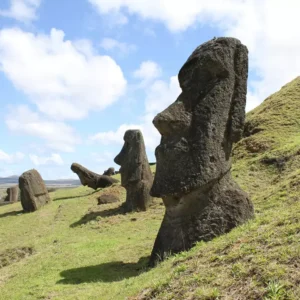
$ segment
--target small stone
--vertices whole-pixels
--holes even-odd
[[[118,197],[112,194],[104,194],[98,197],[98,205],[113,203],[119,202],[120,201]]]

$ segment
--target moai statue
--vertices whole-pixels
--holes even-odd
[[[182,91],[177,100],[154,118],[153,123],[161,135],[161,141],[155,152],[157,163],[154,181],[150,194],[155,197],[162,197],[166,211],[151,254],[150,265],[154,265],[159,260],[164,259],[166,254],[175,253],[190,249],[197,241],[209,241],[215,237],[228,232],[233,228],[244,223],[254,216],[253,206],[247,195],[233,180],[230,173],[232,144],[238,141],[241,137],[244,125],[248,70],[248,50],[239,40],[232,38],[216,38],[201,45],[194,51],[180,70],[178,77]]]
[[[104,175],[100,175],[89,170],[81,165],[77,163],[73,163],[71,166],[71,170],[79,176],[80,181],[83,186],[87,186],[95,190],[99,188],[103,188],[108,187],[115,183],[118,183],[119,181],[109,176]]]
[[[142,134],[140,130],[128,130],[125,132],[124,139],[125,143],[120,153],[115,157],[114,162],[122,167],[120,168],[121,180],[121,185],[126,189],[127,193],[125,205],[125,211],[145,211],[152,202],[152,198],[149,194],[149,192],[153,182],[153,178],[148,161]]]
[[[42,178],[38,171],[34,169],[28,171],[23,173],[19,178],[19,185],[21,197],[21,203],[23,208],[25,212],[32,212],[37,210],[43,206],[51,201],[48,191]]]
[[[7,195],[4,201],[7,202],[16,202],[18,201],[19,191],[19,186],[15,186],[13,187],[7,188]]]
[[[112,167],[108,168],[108,169],[104,171],[103,175],[110,176],[115,175],[115,169]]]

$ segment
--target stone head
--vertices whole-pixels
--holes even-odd
[[[218,38],[204,43],[195,50],[180,70],[178,78],[182,91],[177,100],[154,118],[153,123],[161,135],[161,141],[155,152],[157,163],[156,173],[150,194],[157,197],[170,196],[179,197],[190,192],[195,189],[204,188],[215,182],[224,174],[230,170],[231,164],[230,155],[233,143],[238,141],[241,137],[244,125],[248,69],[248,50],[239,40],[232,38]]]
[[[83,167],[80,165],[76,163],[73,163],[71,166],[71,170],[78,175],[79,178],[81,183],[83,186],[87,186],[88,184],[88,183],[85,178],[83,170]]]
[[[115,157],[114,162],[122,167],[120,168],[121,178],[121,183],[124,187],[134,182],[138,181],[142,179],[142,164],[147,163],[148,165],[148,161],[146,157],[145,147],[143,138],[142,134],[140,130],[127,130],[124,135],[124,144],[119,154]]]

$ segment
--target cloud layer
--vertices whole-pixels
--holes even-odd
[[[37,35],[14,28],[0,30],[0,65],[2,70],[15,86],[29,96],[32,102],[37,105],[40,111],[52,118],[63,120],[81,119],[87,116],[90,110],[103,110],[116,101],[126,92],[126,82],[121,69],[111,57],[94,54],[94,50],[90,42],[85,40],[74,42],[64,39],[64,32],[53,28],[49,35]]]
[[[122,144],[125,131],[131,129],[138,129],[142,131],[147,149],[149,151],[153,151],[159,143],[160,135],[152,123],[152,121],[156,114],[160,112],[176,100],[181,91],[178,81],[177,76],[170,77],[169,82],[162,81],[164,80],[155,79],[159,73],[155,72],[149,72],[154,76],[141,76],[145,74],[139,71],[147,69],[143,67],[150,62],[144,62],[138,70],[136,71],[139,76],[142,83],[140,86],[145,92],[144,113],[140,119],[140,122],[136,124],[122,124],[116,131],[100,132],[93,135],[89,138],[90,140],[105,145],[114,144]],[[151,70],[161,70],[160,66],[154,62],[151,62]]]
[[[300,42],[298,30],[300,23],[299,18],[300,2],[296,0],[291,0],[287,2],[280,0],[228,0],[225,5],[224,1],[220,0],[207,1],[201,0],[188,0],[184,1],[162,0],[118,0],[114,1],[98,0],[88,0],[97,10],[101,15],[113,12],[125,15],[136,15],[143,19],[161,22],[172,32],[182,32],[198,24],[216,26],[221,30],[223,35],[237,37],[249,48],[251,61],[250,68],[256,73],[257,79],[249,82],[250,90],[247,103],[247,110],[254,108],[269,95],[300,74],[300,61],[298,57],[300,50]]]
[[[26,106],[22,105],[14,108],[6,118],[6,124],[11,131],[31,136],[37,137],[43,140],[49,148],[57,150],[66,152],[70,152],[74,151],[75,146],[80,143],[80,138],[73,128],[69,126],[62,122],[56,121],[51,121],[45,117],[41,117],[38,113],[33,112]]]
[[[12,18],[22,22],[27,23],[37,18],[36,14],[36,10],[37,10],[41,3],[41,0],[10,0],[10,6],[8,9],[4,10],[0,10],[0,16]]]
[[[25,155],[23,153],[19,152],[13,153],[14,154],[9,154],[0,149],[0,162],[2,163],[13,164],[19,162],[24,159]]]
[[[29,157],[32,162],[35,166],[48,165],[63,165],[64,163],[62,158],[59,154],[55,153],[52,153],[49,157],[43,156],[34,155],[34,154],[29,155]]]
[[[107,51],[111,51],[112,52],[117,51],[118,53],[127,54],[131,52],[133,52],[137,50],[137,48],[135,45],[123,42],[121,42],[115,39],[105,37],[107,38],[103,38],[100,44],[100,48],[101,47]]]

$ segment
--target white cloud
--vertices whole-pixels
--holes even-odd
[[[30,154],[29,157],[32,162],[35,166],[46,165],[63,165],[64,163],[62,158],[59,154],[55,153],[52,153],[49,157],[45,157],[34,155],[35,154]]]
[[[114,143],[122,144],[123,142],[123,137],[126,130],[133,129],[142,129],[141,125],[137,125],[133,124],[132,125],[128,124],[123,124],[115,131],[100,132],[89,137],[89,140],[93,142],[98,142],[104,145],[108,145]]]
[[[157,80],[152,84],[148,88],[146,91],[145,108],[146,113],[154,116],[175,101],[179,95],[181,91],[178,80],[177,76],[173,76],[169,79],[169,83],[162,80]]]
[[[114,156],[115,155],[111,152],[106,151],[102,153],[91,153],[91,155],[96,162],[103,163],[109,163],[107,162],[113,163]]]
[[[157,80],[152,83],[145,88],[146,93],[145,98],[145,111],[144,115],[140,118],[140,123],[128,125],[129,124],[123,124],[115,131],[101,132],[94,135],[90,137],[90,140],[98,142],[105,145],[116,143],[117,144],[123,144],[123,137],[126,130],[131,129],[140,129],[143,134],[147,150],[152,152],[159,143],[160,135],[152,123],[152,121],[156,114],[160,112],[167,107],[176,100],[181,91],[178,81],[177,76],[174,76],[169,79],[169,83],[162,80]]]
[[[12,18],[22,22],[27,23],[37,18],[36,14],[36,10],[37,10],[41,3],[41,0],[10,0],[10,6],[8,9],[4,10],[0,10],[0,16]]]
[[[262,102],[260,98],[258,98],[258,95],[254,95],[253,92],[248,90],[247,97],[246,108],[246,112],[248,112],[255,108],[257,106]]]
[[[153,151],[159,143],[161,137],[159,133],[152,123],[153,120],[156,115],[157,114],[168,107],[168,106],[175,101],[181,92],[177,76],[172,76],[168,82],[161,80],[157,80],[152,83],[146,90],[145,107],[145,113],[142,119],[142,129],[145,141],[146,146],[149,151]]]
[[[115,39],[109,38],[103,38],[100,44],[100,48],[101,47],[107,51],[116,51],[120,52],[124,54],[128,54],[128,53],[136,51],[137,47],[135,45],[123,42],[121,42]]]
[[[29,96],[32,102],[36,104],[39,110],[50,117],[57,119],[81,119],[87,116],[90,110],[102,110],[116,101],[124,94],[127,84],[121,69],[111,57],[96,55],[90,42],[86,40],[76,41],[64,40],[64,31],[52,29],[50,35],[36,35],[14,28],[0,30],[0,66],[2,71],[13,83],[19,89]]]
[[[214,0],[210,1],[198,0],[189,0],[183,1],[163,0],[165,1],[157,0],[116,0],[112,1],[102,0],[88,0],[97,10],[100,14],[121,13],[122,15],[126,14],[131,15],[135,14],[143,18],[162,22],[172,31],[181,31],[185,30],[197,22],[205,22],[213,13],[213,18],[217,21],[225,16],[229,15],[232,19],[236,13],[241,11],[247,1],[233,0],[226,1],[226,6],[223,0]]]
[[[155,38],[156,36],[156,34],[154,30],[150,28],[145,28],[143,32],[144,32],[145,35],[151,37]]]
[[[47,146],[53,149],[66,152],[70,152],[74,151],[74,147],[80,143],[80,139],[72,127],[69,126],[62,122],[52,121],[36,113],[31,111],[28,107],[23,105],[15,107],[6,118],[6,124],[10,130],[16,132],[29,135],[43,139],[46,141]]]
[[[19,162],[23,160],[25,156],[23,153],[19,152],[13,153],[14,154],[9,154],[0,149],[0,162],[4,163],[13,164]]]
[[[280,0],[226,0],[226,6],[223,0],[202,1],[198,0],[175,1],[171,0],[142,0],[138,1],[132,0],[117,0],[113,1],[99,0],[89,0],[97,9],[100,14],[108,14],[112,12],[118,12],[127,15],[135,14],[144,19],[162,22],[171,32],[184,31],[197,24],[216,26],[222,31],[222,35],[238,37],[250,50],[250,68],[258,75],[258,80],[250,82],[251,92],[248,96],[247,110],[252,108],[289,81],[300,74],[300,62],[298,58],[300,51],[300,44],[299,33],[300,21],[299,16],[300,4],[299,0],[289,0],[288,2]]]
[[[162,73],[162,69],[161,68],[156,62],[148,60],[141,63],[139,69],[135,70],[133,74],[134,77],[141,80],[142,81],[141,84],[143,85],[148,84],[153,80],[160,77]]]

